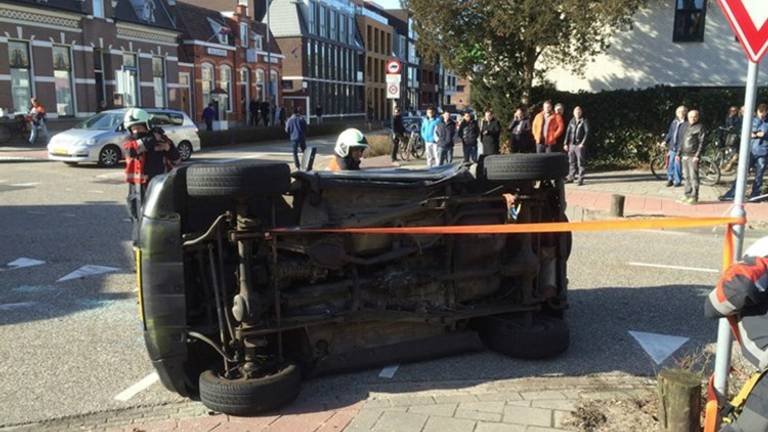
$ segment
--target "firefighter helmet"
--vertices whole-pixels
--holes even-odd
[[[129,132],[131,127],[136,125],[143,124],[149,130],[149,124],[150,116],[148,112],[142,109],[136,108],[131,108],[126,111],[124,116],[123,123],[124,128]]]
[[[338,156],[343,158],[349,155],[349,150],[354,147],[362,148],[364,149],[368,148],[368,143],[364,134],[359,129],[351,128],[343,131],[338,137],[334,151]]]

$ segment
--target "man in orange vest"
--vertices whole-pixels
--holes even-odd
[[[532,126],[532,131],[536,145],[537,153],[548,153],[552,152],[559,139],[565,131],[565,124],[562,116],[553,112],[552,102],[548,100],[543,103],[543,110],[534,118]]]
[[[149,124],[150,116],[144,109],[131,108],[125,113],[123,125],[130,135],[129,139],[123,145],[126,157],[125,179],[129,186],[129,193],[127,199],[128,209],[133,222],[133,239],[135,243],[138,239],[138,224],[140,217],[146,189],[150,181],[156,176],[170,171],[181,159],[180,153],[171,140],[166,136],[160,128],[151,129]]]
[[[368,147],[368,143],[366,138],[362,132],[357,129],[351,128],[342,132],[338,137],[334,151],[335,154],[327,169],[331,171],[359,170],[363,153]]]

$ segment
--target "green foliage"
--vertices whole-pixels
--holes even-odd
[[[742,106],[744,98],[744,88],[677,88],[660,86],[641,90],[620,90],[595,93],[573,93],[556,91],[550,88],[534,88],[531,98],[539,103],[547,99],[565,104],[566,110],[566,120],[570,119],[574,107],[578,105],[583,108],[585,117],[590,121],[590,163],[592,167],[618,168],[638,166],[647,163],[652,143],[659,141],[662,134],[666,133],[669,123],[673,118],[676,107],[682,104],[700,111],[702,122],[709,131],[713,130],[724,123],[726,113],[729,106]],[[758,94],[758,102],[768,100],[768,88],[761,88]]]

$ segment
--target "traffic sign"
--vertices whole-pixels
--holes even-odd
[[[389,74],[400,74],[401,72],[401,63],[397,60],[389,60],[386,64],[386,73]]]
[[[399,74],[393,75],[395,74],[386,74],[386,81],[389,85],[389,83],[396,84],[400,84],[402,80],[401,79],[401,75]]]
[[[764,0],[719,0],[719,4],[745,51],[750,61],[755,63],[759,62],[768,49],[768,1]]]
[[[399,99],[400,97],[400,87],[399,83],[390,83],[388,84],[387,85],[387,99]]]

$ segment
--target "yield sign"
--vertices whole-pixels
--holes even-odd
[[[750,61],[758,64],[768,48],[768,1],[764,0],[719,0],[720,6],[743,47]]]

